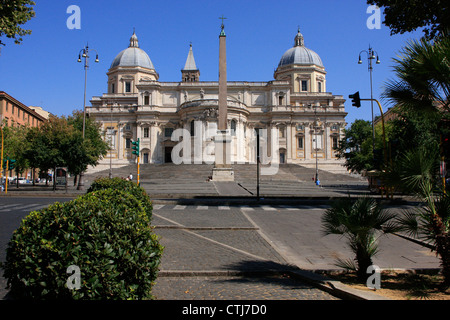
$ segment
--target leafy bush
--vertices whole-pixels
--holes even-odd
[[[144,189],[133,182],[120,178],[98,178],[94,180],[87,192],[88,193],[99,190],[108,189],[112,189],[125,191],[133,195],[140,201],[150,220],[151,220],[152,210],[152,203],[148,195]]]
[[[157,275],[163,248],[158,241],[158,237],[153,233],[147,213],[135,196],[120,190],[107,189],[91,192],[72,201],[64,203],[55,203],[44,209],[32,212],[23,220],[20,226],[14,233],[8,245],[6,261],[3,266],[4,274],[13,298],[26,299],[152,299],[151,290]],[[67,273],[68,267],[74,265],[80,268],[80,288],[76,290],[66,287],[71,273]]]

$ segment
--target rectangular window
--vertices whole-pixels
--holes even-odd
[[[112,83],[111,86],[111,93],[115,93],[115,83]]]
[[[283,100],[283,96],[281,95],[280,94],[278,104],[281,105],[285,104],[283,103],[284,101]]]
[[[126,93],[130,93],[131,91],[131,82],[127,81],[126,83],[125,81],[125,91]]]
[[[145,96],[144,97],[144,105],[149,105],[150,103],[150,97],[151,96],[147,95]]]
[[[338,148],[338,138],[337,136],[333,136],[332,141],[332,147],[334,150]]]
[[[298,137],[298,149],[303,149],[304,147],[304,138],[302,137]]]
[[[131,148],[131,139],[130,138],[126,138],[126,148],[129,149]]]
[[[144,133],[143,134],[144,138],[149,138],[149,128],[147,127],[145,128],[144,129]]]
[[[165,128],[164,131],[164,136],[167,138],[171,138],[173,132],[173,128]]]
[[[316,134],[313,137],[313,149],[316,150],[316,149],[321,150],[322,148],[322,135]]]
[[[301,91],[308,91],[308,81],[306,80],[302,80],[301,83]]]
[[[318,82],[318,92],[321,93],[322,91],[322,82]]]
[[[111,149],[115,149],[115,143],[116,145],[115,138],[116,138],[115,131],[113,127],[108,127],[107,130],[107,141],[111,148]]]

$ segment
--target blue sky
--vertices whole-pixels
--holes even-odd
[[[337,95],[343,95],[346,100],[347,124],[357,119],[371,120],[370,102],[364,102],[360,109],[353,108],[347,96],[359,90],[362,98],[370,98],[370,89],[366,55],[363,55],[363,65],[357,64],[359,51],[368,49],[369,44],[376,50],[382,63],[373,67],[374,98],[379,97],[383,89],[384,82],[393,77],[392,61],[409,39],[417,39],[423,34],[419,31],[402,35],[390,36],[390,29],[383,25],[378,29],[368,29],[366,23],[371,14],[366,13],[368,6],[364,0],[280,0],[276,1],[258,0],[175,0],[162,1],[144,0],[97,0],[93,1],[77,0],[35,0],[36,16],[24,26],[32,30],[32,34],[24,37],[23,43],[17,46],[9,39],[2,39],[7,45],[1,48],[0,65],[0,90],[5,91],[25,104],[39,106],[56,115],[67,115],[83,107],[84,72],[82,63],[77,63],[78,52],[88,43],[90,48],[97,50],[101,63],[91,63],[87,84],[87,100],[103,94],[107,89],[107,72],[115,56],[128,46],[130,37],[135,27],[141,48],[148,53],[162,81],[180,81],[182,70],[192,41],[197,66],[201,71],[201,81],[216,81],[218,77],[218,38],[222,14],[226,17],[228,81],[270,81],[283,53],[293,46],[298,25],[305,39],[305,46],[319,54],[327,70],[327,91]],[[81,29],[68,30],[66,22],[71,15],[66,12],[69,5],[78,5],[81,10]],[[390,106],[383,102],[384,112]],[[380,113],[375,105],[375,115]]]

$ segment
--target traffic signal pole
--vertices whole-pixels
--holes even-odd
[[[133,146],[132,149],[133,149],[132,154],[135,154],[137,157],[137,184],[140,185],[140,140],[139,137],[137,141],[133,141],[133,139],[131,142]]]
[[[352,106],[354,106],[358,108],[361,106],[360,102],[363,101],[371,101],[371,102],[375,101],[378,105],[380,110],[382,123],[383,148],[384,162],[385,166],[389,165],[388,164],[387,155],[386,141],[385,128],[384,114],[380,102],[376,99],[372,98],[368,99],[360,99],[359,91],[354,94],[349,96],[352,100]],[[375,141],[374,123],[372,119],[373,141],[373,150],[375,150],[374,146],[375,142]],[[387,189],[386,191],[386,197],[390,196],[389,195],[389,191]],[[393,197],[393,193],[391,193],[392,198]]]
[[[6,172],[5,190],[5,194],[7,194],[8,182],[8,173],[9,163],[9,159],[7,159],[6,162],[6,167],[7,169],[5,170]]]
[[[361,105],[360,101],[369,101],[373,102],[373,101],[377,102],[378,105],[380,110],[382,122],[383,145],[384,155],[384,161],[386,166],[387,164],[387,151],[386,146],[385,127],[384,114],[382,108],[382,107],[378,100],[373,98],[367,99],[360,99],[359,91],[351,95],[349,95],[349,98],[352,99],[352,106],[354,106],[358,109]],[[375,143],[375,139],[374,126],[373,120],[372,119],[373,135],[373,144]]]
[[[137,184],[139,187],[140,183],[140,156],[138,156],[137,159]]]
[[[4,146],[3,131],[2,127],[0,127],[1,137],[1,149],[0,162],[1,166],[0,175],[0,184],[4,183],[3,182],[3,150]],[[1,185],[0,187],[1,189]]]
[[[383,112],[382,107],[378,100],[376,99],[370,98],[372,99],[359,99],[362,101],[369,101],[373,102],[373,101],[377,102],[378,105],[380,110],[382,123],[382,129],[383,141],[384,159],[385,165],[387,165],[387,152],[386,145],[385,126],[384,116]]]

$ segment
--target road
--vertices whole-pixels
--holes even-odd
[[[4,262],[6,258],[6,249],[13,232],[18,228],[23,218],[29,214],[32,211],[41,209],[57,201],[62,202],[72,200],[72,198],[52,197],[0,197],[0,261]],[[0,299],[4,297],[6,293],[5,286],[6,288],[6,279],[3,278],[3,270],[0,270]]]

